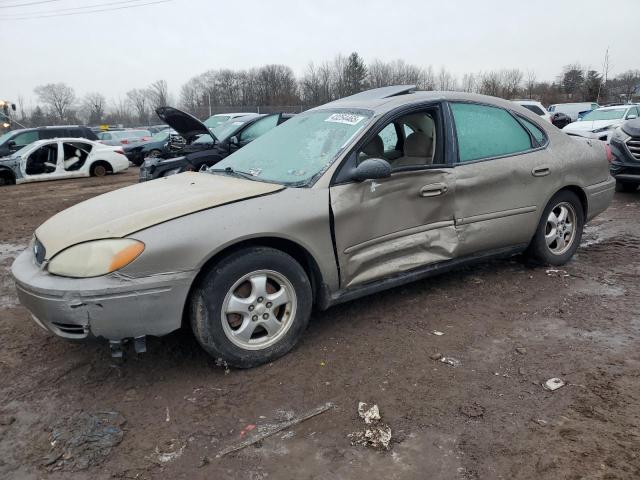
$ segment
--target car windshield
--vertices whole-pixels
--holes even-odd
[[[213,128],[229,120],[231,116],[225,115],[215,115],[211,117],[210,117],[204,122],[205,126],[210,127],[208,128]]]
[[[296,116],[250,143],[214,166],[209,171],[229,169],[234,171],[248,173],[258,180],[294,186],[306,185],[327,169],[341,152],[368,123],[373,112],[362,110],[355,111],[337,110],[321,110],[308,112]]]
[[[226,122],[216,127],[211,129],[216,138],[221,141],[232,135],[238,128],[246,123],[246,121],[236,120],[237,121]]]
[[[170,131],[168,129],[157,133],[151,137],[150,141],[154,142],[158,142],[166,140],[169,138]]]
[[[205,134],[201,135],[193,142],[191,143],[198,144],[206,144],[213,143],[213,138],[210,136],[212,135]]]
[[[618,109],[608,109],[594,110],[587,114],[583,117],[583,121],[613,120],[622,119],[627,109],[625,108]]]

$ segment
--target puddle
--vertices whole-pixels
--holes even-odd
[[[0,243],[0,265],[7,261],[13,261],[27,246],[23,244]]]

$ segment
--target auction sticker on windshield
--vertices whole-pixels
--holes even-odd
[[[344,113],[334,113],[328,117],[325,121],[327,122],[340,123],[351,125],[355,125],[362,121],[366,117],[360,115]]]

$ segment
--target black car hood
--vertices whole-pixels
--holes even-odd
[[[637,119],[629,120],[622,125],[622,130],[629,135],[635,137],[640,137],[640,118]]]
[[[157,115],[167,124],[179,134],[188,142],[193,141],[197,136],[205,134],[212,135],[210,131],[201,121],[189,114],[172,107],[160,107],[156,109]]]

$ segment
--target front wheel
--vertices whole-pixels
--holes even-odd
[[[579,246],[584,226],[584,214],[583,207],[577,195],[570,191],[564,190],[557,193],[549,202],[542,215],[535,234],[527,251],[528,256],[539,263],[556,266],[564,264],[570,260]]]
[[[312,305],[312,292],[309,279],[301,265],[286,253],[268,247],[254,247],[236,252],[225,258],[206,272],[192,293],[190,304],[190,320],[195,336],[204,349],[215,358],[231,366],[242,368],[248,368],[271,361],[285,354],[293,348],[302,335],[308,323]]]

